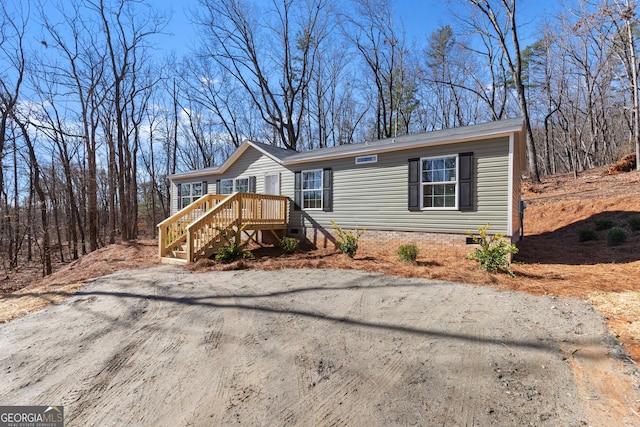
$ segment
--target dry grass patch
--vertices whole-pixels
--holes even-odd
[[[594,292],[587,297],[587,301],[597,310],[608,319],[608,324],[625,344],[627,351],[633,359],[640,360],[640,291],[626,291],[622,292]]]
[[[16,292],[12,293],[10,297],[4,297],[0,298],[0,322],[4,323],[32,312],[38,311],[50,305],[59,303],[65,299],[68,295],[72,294],[84,285],[83,281],[69,284],[54,284],[30,289],[24,288]]]
[[[5,322],[31,312],[42,309],[51,304],[56,304],[83,286],[89,280],[122,270],[141,268],[159,263],[157,252],[157,241],[149,239],[140,239],[135,241],[121,242],[107,246],[87,255],[81,257],[77,260],[64,265],[51,275],[41,279],[34,279],[37,269],[17,271],[5,280],[9,285],[20,284],[17,291],[0,294],[0,322]]]

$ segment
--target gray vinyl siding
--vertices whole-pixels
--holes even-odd
[[[363,227],[374,230],[418,231],[427,232],[462,233],[468,230],[475,231],[477,227],[490,223],[494,233],[508,233],[508,206],[511,202],[508,192],[508,138],[399,151],[378,154],[378,163],[356,166],[354,157],[325,162],[311,163],[297,166],[295,170],[309,170],[332,166],[334,175],[334,208],[332,213],[314,210],[292,212],[290,228],[311,227],[316,223],[325,228],[331,228],[332,219],[344,228]],[[455,154],[474,151],[475,210],[468,212],[452,210],[410,212],[407,205],[408,189],[408,159]]]
[[[270,158],[266,156],[254,149],[247,149],[240,157],[225,173],[216,175],[212,177],[213,183],[213,191],[215,194],[215,181],[218,179],[234,179],[240,177],[256,176],[256,193],[264,193],[265,185],[265,176],[271,174],[280,174],[280,181],[281,195],[285,195],[291,197],[293,196],[293,176],[290,171]]]
[[[526,160],[525,155],[525,146],[524,137],[515,135],[514,139],[512,172],[513,176],[513,193],[511,202],[512,204],[512,229],[511,231],[514,241],[518,239],[523,225],[520,220],[521,182],[521,173],[525,168],[525,164]]]
[[[170,215],[172,215],[176,213],[178,209],[177,208],[178,204],[177,187],[178,182],[174,181],[171,181],[170,196],[171,194],[170,203]]]
[[[200,183],[207,180],[207,193],[215,193],[215,178],[207,176],[208,177],[186,178],[173,180],[171,181],[170,196],[171,194],[170,203],[170,213],[171,215],[175,214],[178,210],[178,197],[177,186],[178,184],[195,183]]]
[[[280,177],[281,194],[292,197],[293,193],[293,174],[272,159],[266,156],[254,149],[250,148],[243,153],[223,174],[212,174],[204,177],[173,179],[171,187],[171,214],[177,213],[178,200],[177,193],[177,184],[208,181],[208,193],[212,194],[216,194],[216,180],[221,179],[233,179],[241,177],[246,178],[252,176],[256,176],[256,193],[264,193],[265,175],[279,173]]]
[[[208,193],[215,193],[217,179],[231,179],[256,176],[256,192],[264,193],[265,175],[279,172],[281,194],[294,199],[294,171],[333,168],[333,212],[318,210],[295,211],[290,209],[290,229],[320,227],[332,230],[331,219],[344,228],[365,227],[372,230],[412,231],[442,233],[464,233],[490,223],[492,232],[510,234],[508,206],[515,201],[508,193],[509,161],[509,141],[507,137],[498,139],[442,145],[430,147],[378,153],[378,163],[355,165],[355,157],[297,164],[286,167],[255,149],[249,148],[223,173],[215,173],[202,177],[173,179],[171,197],[172,214],[177,210],[177,183],[184,183],[208,181]],[[408,159],[458,154],[465,152],[474,152],[474,210],[467,212],[452,210],[426,210],[411,213],[408,209]]]

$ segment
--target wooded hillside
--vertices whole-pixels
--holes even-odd
[[[155,232],[155,225],[168,215],[168,176],[176,172],[221,164],[245,138],[299,150],[338,145],[522,116],[527,122],[528,174],[534,182],[549,174],[575,172],[610,164],[639,149],[640,125],[638,114],[637,6],[627,0],[578,0],[536,21],[522,12],[522,3],[514,0],[459,0],[450,2],[452,22],[410,38],[396,19],[391,0],[277,0],[266,2],[246,0],[200,0],[190,19],[200,35],[180,57],[163,55],[161,41],[171,17],[147,0],[72,0],[53,6],[33,1],[1,2],[0,29],[0,256],[5,272],[20,265],[23,260],[41,260],[44,275],[51,273],[51,257],[69,261],[121,238],[127,240]]]

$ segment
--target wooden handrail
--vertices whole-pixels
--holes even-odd
[[[207,249],[212,247],[212,242],[220,238],[220,233],[233,230],[237,244],[240,244],[241,225],[246,224],[287,224],[287,206],[288,198],[284,196],[267,195],[252,193],[234,193],[198,218],[198,219],[186,226],[187,262],[193,262],[198,257],[203,257],[211,255]]]
[[[223,200],[230,196],[224,195],[206,194],[168,218],[158,224],[159,253],[160,257],[164,257],[168,252],[186,240],[186,227]]]

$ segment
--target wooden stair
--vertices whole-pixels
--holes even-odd
[[[228,196],[207,194],[159,224],[159,255],[162,263],[183,264],[211,257],[223,246],[233,240],[237,244],[241,244],[243,232],[253,240],[257,230],[286,231],[287,225],[288,198],[282,196],[264,195],[253,193],[235,193]]]

